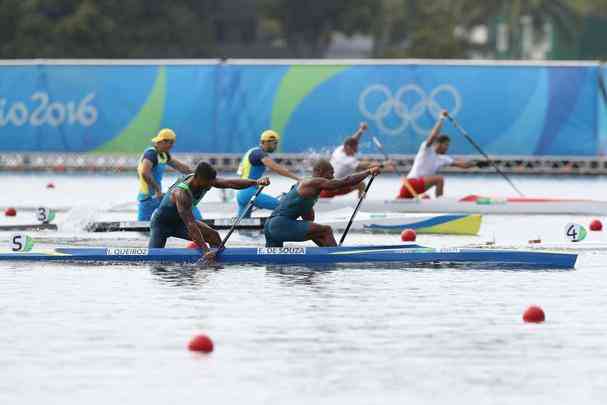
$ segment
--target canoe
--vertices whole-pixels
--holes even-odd
[[[361,211],[372,212],[413,213],[455,213],[517,215],[607,215],[607,201],[585,199],[563,198],[540,198],[496,197],[473,195],[468,195],[460,198],[452,197],[443,197],[436,199],[374,199],[370,197],[364,200],[361,206]],[[337,197],[329,199],[320,199],[315,206],[315,212],[320,213],[348,208],[353,209],[357,201],[349,197]],[[236,202],[202,201],[198,207],[206,213],[234,213],[236,209]],[[134,211],[134,205],[132,209],[122,208],[116,212]]]
[[[414,229],[420,234],[443,234],[466,235],[478,235],[482,218],[479,214],[447,214],[443,215],[431,214],[366,213],[364,213],[366,212],[359,212],[350,230],[361,231],[392,233],[398,233],[407,228]],[[101,221],[88,224],[86,230],[90,232],[149,232],[149,221]],[[344,230],[352,212],[348,208],[346,213],[345,211],[319,216],[315,222],[331,226],[335,230]],[[244,218],[237,227],[238,230],[262,230],[268,217]],[[218,219],[204,219],[206,224],[218,230],[226,230],[232,226],[234,218],[220,218]]]
[[[11,231],[30,231],[51,230],[57,230],[58,228],[56,224],[46,223],[40,223],[38,224],[18,224],[0,225],[0,232]]]
[[[289,247],[277,248],[255,247],[241,247],[227,248],[218,255],[217,262],[228,264],[270,264],[293,265],[322,265],[342,263],[396,263],[405,268],[409,265],[432,264],[442,263],[447,264],[470,264],[487,268],[544,269],[570,269],[574,267],[577,258],[577,254],[534,251],[492,249],[444,248],[440,249],[411,244],[409,245],[331,247]],[[118,262],[148,263],[152,262],[169,263],[192,263],[201,260],[201,253],[198,249],[176,248],[155,249],[141,248],[57,248],[45,251],[13,252],[0,253],[0,261],[75,262],[113,263]]]
[[[489,214],[529,214],[544,215],[548,214],[561,215],[607,215],[607,201],[601,201],[581,199],[535,198],[506,198],[484,197],[472,195],[461,198],[444,197],[437,199],[397,199],[379,200],[369,199],[364,201],[361,207],[364,211],[412,213],[416,212],[435,213],[466,213]],[[341,199],[328,199],[320,200],[316,206],[320,211],[334,210],[353,206],[355,202],[342,197]]]

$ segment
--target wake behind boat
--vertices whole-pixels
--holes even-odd
[[[224,264],[271,264],[294,265],[322,265],[344,263],[399,263],[404,269],[409,265],[438,264],[471,264],[481,268],[536,269],[573,269],[578,255],[570,253],[491,249],[448,248],[438,249],[412,244],[410,245],[332,247],[284,247],[278,248],[256,247],[244,247],[226,248],[216,255],[217,262]],[[74,262],[109,263],[120,262],[143,263],[196,263],[203,257],[199,249],[172,248],[56,248],[49,250],[0,253],[0,261]]]

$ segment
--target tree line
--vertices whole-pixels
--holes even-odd
[[[548,20],[564,40],[574,41],[583,29],[584,15],[607,16],[607,0],[295,0],[178,0],[166,1],[132,0],[0,0],[0,58],[201,58],[238,57],[246,50],[255,49],[256,57],[273,57],[272,48],[281,48],[284,56],[299,58],[320,58],[325,56],[334,32],[366,35],[372,39],[371,57],[467,58],[474,54],[490,56],[489,44],[479,43],[470,36],[476,27],[490,25],[498,20],[509,24],[508,39],[513,44],[521,41],[519,26],[522,17],[528,18],[534,30],[540,30]],[[513,52],[512,57],[523,57]]]

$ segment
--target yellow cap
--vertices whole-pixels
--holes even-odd
[[[262,142],[265,141],[279,141],[280,137],[278,133],[272,130],[266,130],[261,134],[260,139]]]
[[[176,138],[176,135],[173,130],[165,128],[166,129],[161,129],[158,133],[156,137],[152,138],[152,142],[155,143],[166,140],[170,140],[174,142],[175,142]]]

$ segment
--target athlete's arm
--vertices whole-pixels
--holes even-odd
[[[287,169],[281,165],[275,162],[269,157],[267,156],[263,158],[262,157],[261,161],[264,165],[272,170],[277,173],[283,176],[288,177],[294,180],[299,181],[300,181],[300,178]]]
[[[359,128],[356,131],[351,137],[352,138],[356,139],[358,142],[364,133],[368,128],[368,126],[366,122],[362,122],[359,124]]]
[[[376,175],[380,173],[380,166],[373,166],[367,170],[339,179],[334,179],[330,180],[317,177],[301,183],[298,189],[299,193],[302,197],[309,197],[317,194],[321,190],[334,190],[343,187],[356,185],[362,181],[370,175]]]
[[[438,136],[440,135],[443,125],[444,121],[447,117],[448,116],[448,112],[446,111],[442,111],[437,121],[430,134],[426,140],[426,147],[430,147],[435,141]]]
[[[142,167],[141,174],[144,180],[147,184],[150,191],[154,193],[158,197],[162,197],[162,190],[160,185],[156,181],[152,175],[153,162],[148,159],[144,158],[142,161]]]
[[[266,186],[270,184],[270,181],[268,177],[264,177],[257,180],[247,179],[230,179],[216,178],[213,183],[213,187],[221,188],[244,189],[253,186]]]
[[[356,166],[356,171],[363,171],[369,169],[370,167],[377,166],[381,166],[383,171],[386,172],[386,168],[390,171],[396,171],[396,164],[394,161],[390,160],[386,160],[382,163],[383,162],[365,160],[358,163],[357,168]]]
[[[198,226],[195,218],[192,212],[192,200],[189,194],[180,189],[176,189],[173,193],[172,197],[176,205],[179,215],[186,226],[190,237],[194,242],[204,250],[208,250],[208,247]]]
[[[315,212],[313,208],[312,209],[300,217],[304,220],[313,222],[315,219]]]
[[[167,163],[168,165],[172,167],[176,170],[184,174],[188,174],[193,173],[192,169],[187,165],[177,160],[178,159],[171,158]]]
[[[477,166],[477,162],[473,161],[467,161],[459,159],[457,159],[450,165],[463,169],[468,169]]]

